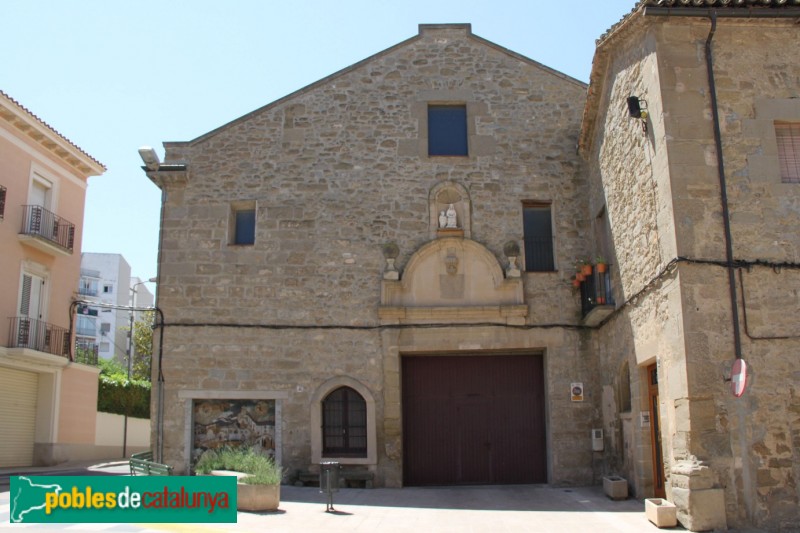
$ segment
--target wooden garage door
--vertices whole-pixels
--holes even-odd
[[[419,485],[488,484],[546,483],[546,454],[543,363],[541,355],[495,356],[409,356],[402,359],[403,387],[404,484],[408,486]]]
[[[37,397],[38,393],[38,375],[34,373],[0,367],[0,467],[21,466],[29,466],[33,464],[33,452]]]

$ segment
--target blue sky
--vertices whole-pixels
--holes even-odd
[[[109,168],[104,175],[90,179],[85,217],[83,252],[122,253],[131,265],[133,275],[146,279],[156,275],[160,193],[141,171],[137,147],[150,144],[163,157],[162,141],[189,141],[238,117],[417,34],[419,23],[470,23],[475,34],[578,79],[588,81],[595,39],[632,9],[636,0],[510,1],[445,0],[369,1],[146,0],[4,0],[0,51],[0,88]]]

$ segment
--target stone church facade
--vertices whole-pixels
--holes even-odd
[[[472,34],[469,25],[421,25],[418,35],[191,141],[165,143],[165,161],[144,150],[147,175],[163,190],[158,306],[164,314],[154,354],[154,438],[160,458],[186,473],[202,450],[232,442],[261,446],[288,470],[288,481],[330,459],[371,476],[375,486],[504,483],[595,484],[611,473],[626,478],[635,497],[662,495],[677,503],[682,524],[694,530],[746,525],[787,527],[797,520],[800,413],[792,356],[800,346],[798,324],[798,183],[782,175],[784,124],[800,123],[799,72],[791,47],[780,45],[797,39],[797,3],[760,6],[762,17],[732,3],[713,9],[644,2],[599,40],[589,86]],[[724,379],[738,355],[751,366],[747,391],[737,399]],[[712,13],[718,11],[710,47],[718,121],[712,112],[706,52]],[[728,232],[723,221],[720,183],[726,179]],[[589,262],[584,279],[576,279],[576,262]],[[720,180],[717,155],[719,144],[726,171]]]

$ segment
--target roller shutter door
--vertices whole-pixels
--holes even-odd
[[[24,371],[0,367],[0,467],[23,466],[29,466],[33,464],[33,455],[37,397],[38,393],[38,374]]]
[[[403,407],[404,485],[512,484],[519,483],[547,483],[543,362],[541,355],[479,355],[475,356],[403,356]]]

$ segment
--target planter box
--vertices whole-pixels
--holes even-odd
[[[628,487],[627,480],[618,476],[607,476],[603,478],[603,489],[606,496],[613,500],[624,500],[628,498]]]
[[[669,527],[673,527],[677,525],[677,509],[675,505],[665,499],[657,498],[649,498],[645,500],[645,510],[647,519],[660,528]]]
[[[278,509],[280,502],[280,485],[261,485],[237,483],[237,510],[242,511],[274,511]]]
[[[247,477],[247,473],[221,470],[214,470],[208,475],[217,476],[237,476],[237,511],[274,511],[278,509],[280,502],[280,485],[267,485],[247,484],[239,481],[242,477]]]

